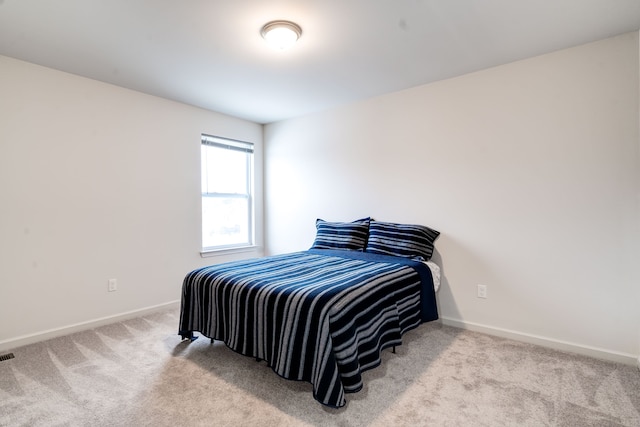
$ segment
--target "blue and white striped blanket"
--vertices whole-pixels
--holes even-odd
[[[328,406],[339,407],[345,405],[345,393],[359,391],[362,387],[361,372],[381,364],[380,351],[384,348],[401,344],[402,335],[422,322],[438,319],[431,271],[422,263],[403,258],[352,251],[313,250],[228,263],[201,268],[189,273],[184,279],[179,330],[184,337],[196,331],[210,338],[222,340],[232,349],[242,354],[265,360],[276,373],[287,379],[307,381],[312,384],[315,399]]]

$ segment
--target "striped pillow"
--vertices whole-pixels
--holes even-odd
[[[341,222],[328,222],[321,219],[316,219],[316,225],[317,231],[315,240],[311,249],[335,249],[364,251],[366,245],[369,226],[370,218],[364,218],[349,223]]]
[[[380,254],[422,259],[426,261],[430,259],[433,253],[435,241],[441,233],[426,226],[418,225],[399,224],[374,221],[370,221],[369,236],[366,248],[366,252]]]

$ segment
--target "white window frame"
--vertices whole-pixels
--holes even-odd
[[[231,198],[243,198],[247,200],[248,218],[247,231],[248,229],[248,241],[234,244],[219,245],[213,246],[204,246],[204,218],[202,218],[201,225],[201,255],[213,254],[222,252],[226,253],[239,252],[246,250],[250,250],[255,247],[255,220],[254,197],[254,144],[249,142],[237,140],[216,136],[201,134],[201,146],[206,145],[231,150],[244,152],[248,154],[246,167],[247,177],[246,176],[247,187],[245,193],[227,193],[209,192],[202,188],[201,211],[203,213],[203,198],[208,197]],[[207,171],[201,170],[201,183]]]

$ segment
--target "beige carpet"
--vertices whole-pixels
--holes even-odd
[[[369,426],[407,425],[428,426],[640,426],[640,373],[636,368],[592,359],[431,323],[409,332],[395,355],[388,350],[383,351],[383,365],[364,374],[365,387],[361,392],[347,395],[348,404],[342,409],[327,409],[312,399],[310,385],[281,379],[262,362],[236,354],[220,343],[212,345],[205,337],[191,343],[181,341],[176,334],[178,315],[176,309],[12,350],[15,358],[0,362],[0,426]]]

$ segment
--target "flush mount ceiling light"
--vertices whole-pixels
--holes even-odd
[[[289,48],[298,40],[302,33],[301,27],[291,21],[285,21],[280,20],[276,21],[272,21],[264,25],[261,31],[261,35],[269,45],[277,49],[282,50]]]

